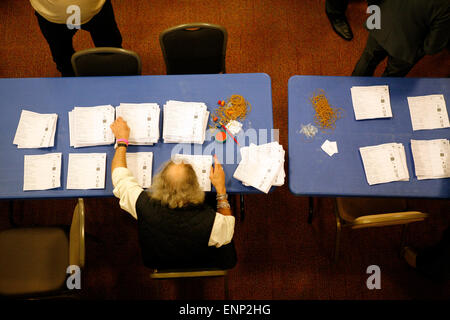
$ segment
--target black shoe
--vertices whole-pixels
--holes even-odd
[[[328,18],[330,21],[333,29],[339,36],[348,41],[352,40],[353,38],[353,34],[349,24],[345,16],[339,16],[331,15],[327,13]]]

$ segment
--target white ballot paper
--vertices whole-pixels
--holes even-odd
[[[285,177],[284,164],[284,158],[285,152],[282,147],[278,142],[272,142],[267,144],[259,145],[252,144],[248,147],[243,147],[240,149],[241,155],[241,160],[236,170],[233,175],[234,178],[241,181],[244,185],[253,187],[267,194],[272,186],[280,186],[284,184]]]
[[[406,161],[406,156],[404,146],[400,143],[388,143],[379,145],[359,148],[363,163],[368,183],[371,185],[396,181],[409,181],[409,174]]]
[[[436,139],[434,140],[411,140],[411,147],[414,161],[415,171],[418,180],[429,179],[450,178],[450,142],[446,139]]]
[[[154,103],[140,103],[138,104],[122,103],[116,108],[116,118],[121,117],[126,121],[130,129],[129,144],[134,145],[151,145],[158,142],[160,134],[159,129],[159,125],[160,109],[158,104]]]
[[[19,122],[13,142],[15,144],[20,148],[39,148],[54,147],[54,139],[56,130],[57,118],[58,117],[56,113],[48,114],[42,114],[26,110],[22,110]]]
[[[35,190],[46,190],[60,187],[61,185],[60,181],[61,165],[62,153],[47,153],[49,154],[35,155],[24,155],[24,180],[23,189],[24,191]]]
[[[105,177],[106,157],[106,153],[70,153],[69,156],[68,166],[67,189],[101,189],[105,188]]]
[[[333,142],[327,140],[322,144],[321,149],[325,152],[331,157],[332,156],[336,153],[338,153],[337,143],[335,141]]]
[[[170,100],[164,105],[163,126],[163,138],[165,143],[189,143],[204,144],[206,129],[208,121],[209,113],[205,104],[197,102],[186,102]]]
[[[75,107],[69,114],[70,145],[76,148],[81,147],[103,145],[114,144],[114,136],[110,127],[114,120],[115,109],[110,105],[101,105],[103,106],[87,107]]]
[[[200,187],[203,191],[207,192],[211,191],[211,186],[210,173],[213,160],[211,155],[194,155],[176,154],[171,158],[176,164],[182,161],[185,163],[191,164],[196,174]]]
[[[387,118],[392,117],[391,105],[390,104],[389,87],[386,85],[382,85],[378,86],[353,86],[351,89],[352,100],[355,117],[356,120],[372,119],[377,118]]]
[[[429,95],[427,96],[408,97],[408,102],[413,130],[437,129],[450,127],[449,118],[444,97],[443,95]]]
[[[136,153],[127,153],[126,155],[127,167],[129,168],[133,175],[137,180],[139,184],[142,188],[150,188],[152,181],[152,170],[153,152],[138,152]]]

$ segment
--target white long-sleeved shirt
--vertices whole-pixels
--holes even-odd
[[[130,170],[124,167],[117,167],[112,173],[112,181],[114,188],[113,192],[116,197],[120,199],[120,207],[132,215],[137,220],[136,203],[138,198],[143,190],[139,185],[136,179],[132,174]],[[230,243],[233,237],[234,233],[235,220],[234,216],[226,216],[216,212],[216,215],[211,233],[208,244],[208,246],[213,246],[218,247]]]
[[[67,8],[72,5],[77,5],[80,9],[80,23],[82,24],[86,23],[93,18],[96,14],[100,12],[106,0],[36,0],[30,0],[32,7],[43,17],[47,20],[54,23],[63,24],[67,23],[67,18],[72,14],[67,12]]]

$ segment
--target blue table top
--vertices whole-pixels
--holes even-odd
[[[435,94],[443,94],[449,111],[450,105],[450,79],[396,78],[316,76],[292,76],[289,81],[288,89],[289,109],[289,188],[294,195],[325,196],[407,197],[430,198],[450,198],[450,178],[418,181],[415,175],[410,140],[415,139],[429,140],[434,139],[450,138],[450,128],[430,130],[413,131],[410,116],[407,97]],[[392,142],[404,144],[410,180],[405,182],[401,181],[368,186],[361,157],[359,151],[360,147]],[[385,119],[355,120],[350,90],[351,86],[369,86],[372,85],[389,85],[390,99],[393,117]],[[313,139],[306,138],[300,131],[302,125],[313,124],[314,109],[309,99],[318,88],[324,90],[331,106],[344,108],[344,118],[337,120],[335,131],[318,132]],[[322,150],[321,146],[325,140],[337,141],[338,153],[331,157]]]
[[[153,176],[165,161],[169,160],[174,147],[179,153],[192,154],[217,154],[225,170],[227,191],[231,193],[257,193],[257,189],[243,186],[241,182],[232,177],[240,159],[239,146],[230,138],[223,144],[216,143],[213,138],[207,136],[204,145],[185,144],[181,145],[162,143],[162,129],[163,105],[168,100],[203,102],[208,106],[209,111],[213,111],[217,106],[217,101],[226,99],[233,94],[240,94],[252,104],[252,110],[243,124],[243,130],[236,137],[242,146],[247,145],[251,142],[260,144],[273,141],[273,124],[271,86],[271,79],[266,73],[253,74],[186,75],[178,76],[89,77],[71,78],[36,78],[0,79],[0,109],[2,113],[0,120],[0,135],[5,142],[0,153],[0,199],[29,198],[57,198],[113,196],[110,170],[110,166],[114,153],[113,145],[79,148],[75,149],[69,146],[68,111],[77,106],[85,107],[109,104],[117,106],[121,103],[133,103],[154,102],[159,104],[161,109],[160,126],[160,141],[152,146],[130,146],[128,152],[154,152]],[[43,113],[58,113],[58,118],[54,147],[41,149],[19,149],[12,144],[22,109]],[[107,160],[105,189],[97,190],[66,190],[68,157],[68,153],[96,153],[107,152]],[[24,155],[62,152],[61,188],[42,191],[23,191],[23,175]]]

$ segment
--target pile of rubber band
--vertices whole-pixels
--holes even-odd
[[[314,118],[314,122],[322,131],[327,130],[334,130],[336,126],[336,121],[343,116],[343,108],[335,108],[331,107],[323,89],[320,89],[315,92],[310,100],[315,110]]]
[[[247,116],[251,111],[252,108],[251,105],[243,96],[235,94],[228,98],[223,105],[219,105],[219,107],[215,110],[211,116],[215,120],[213,121],[225,126],[232,120],[241,121],[245,120]]]

